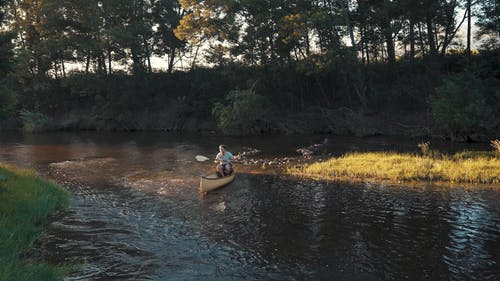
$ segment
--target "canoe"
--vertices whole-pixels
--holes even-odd
[[[205,194],[210,191],[217,189],[226,185],[230,183],[234,180],[235,176],[235,172],[233,171],[231,175],[223,177],[218,177],[215,173],[206,176],[202,176],[200,182],[200,193]]]

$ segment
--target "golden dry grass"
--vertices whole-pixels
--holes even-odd
[[[493,152],[464,152],[449,156],[442,155],[424,156],[406,153],[382,152],[368,152],[366,153],[350,153],[338,158],[332,158],[326,161],[292,167],[287,170],[288,174],[325,178],[347,178],[400,181],[433,181],[457,183],[486,184],[500,184],[500,158]]]

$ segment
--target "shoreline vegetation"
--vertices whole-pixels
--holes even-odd
[[[267,1],[265,5],[260,1],[97,1],[91,9],[74,1],[0,1],[0,130],[18,130],[29,133],[66,130],[119,131],[150,131],[234,135],[293,135],[326,134],[364,137],[382,135],[448,139],[453,142],[485,142],[500,135],[500,40],[496,0],[475,1],[409,0],[377,1]],[[467,18],[467,41],[458,31]]]
[[[485,142],[500,135],[498,84],[497,73],[500,49],[472,55],[469,60],[465,54],[416,58],[412,61],[402,60],[390,65],[382,63],[365,64],[341,60],[335,63],[321,65],[306,71],[302,68],[273,65],[251,67],[235,63],[215,68],[197,68],[187,72],[161,73],[115,73],[107,75],[75,72],[66,77],[26,80],[27,85],[4,92],[0,91],[0,100],[13,101],[10,105],[0,102],[0,131],[19,130],[25,132],[70,131],[149,131],[233,135],[288,135],[327,134],[365,137],[378,135],[439,138],[459,142]],[[7,97],[2,97],[6,93],[13,93]]]
[[[451,155],[447,155],[434,151],[426,151],[426,153],[418,154],[390,152],[354,152],[322,161],[303,164],[287,168],[286,173],[295,176],[324,180],[370,180],[380,182],[390,181],[395,182],[421,182],[471,184],[478,185],[491,185],[500,186],[500,151],[465,151]]]
[[[68,205],[68,194],[62,187],[39,178],[34,172],[9,165],[0,162],[0,280],[15,280],[20,281],[27,280],[60,280],[68,272],[69,268],[65,266],[58,266],[50,265],[36,259],[32,259],[28,255],[47,224],[50,216],[55,211]]]

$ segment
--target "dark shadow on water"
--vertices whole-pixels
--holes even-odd
[[[285,177],[248,174],[241,173],[233,183],[204,197],[199,196],[195,185],[175,187],[184,190],[180,197],[177,192],[166,195],[119,186],[73,186],[72,207],[52,224],[40,247],[43,256],[51,262],[60,263],[74,259],[86,262],[83,268],[70,276],[76,277],[91,276],[91,280],[128,279],[132,280],[221,279],[254,280],[392,280],[442,280],[453,279],[486,280],[498,277],[499,230],[498,226],[500,214],[498,193],[486,189],[477,191],[428,187],[410,189],[372,185],[352,185],[293,180]]]

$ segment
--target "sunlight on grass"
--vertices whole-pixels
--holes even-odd
[[[500,184],[500,158],[493,152],[462,152],[451,156],[431,154],[433,156],[426,156],[389,152],[369,152],[365,153],[350,153],[338,158],[332,158],[326,161],[292,167],[287,170],[288,174],[304,176],[319,177],[327,179],[338,178],[349,178],[400,181],[438,181],[456,183],[489,184]]]
[[[32,171],[17,168],[0,162],[0,276],[0,280],[61,280],[63,275],[68,271],[68,267],[57,267],[45,264],[29,259],[23,258],[30,250],[46,224],[51,213],[57,209],[66,206],[68,201],[68,196],[67,192],[55,184],[42,180]]]

